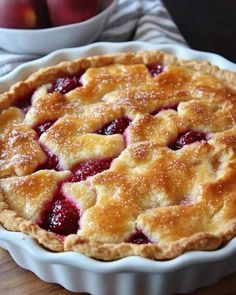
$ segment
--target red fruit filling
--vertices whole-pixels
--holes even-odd
[[[159,113],[159,112],[171,109],[177,111],[178,105],[179,104],[172,104],[174,105],[170,105],[164,106],[152,112],[151,115],[153,115],[153,116]]]
[[[55,120],[51,120],[47,121],[41,124],[35,126],[34,129],[37,133],[39,137],[47,130],[55,123]]]
[[[151,243],[151,242],[148,238],[142,231],[138,230],[136,232],[131,235],[127,241],[127,242],[135,244],[144,244]]]
[[[61,189],[62,183],[58,187],[55,193],[53,200],[46,205],[39,219],[36,223],[41,227],[47,230],[63,236],[78,232],[79,227],[80,213],[78,209],[73,202],[65,198]],[[92,176],[107,169],[109,169],[112,159],[106,160],[100,160],[88,161],[80,164],[72,170],[72,176],[68,177],[65,182],[78,182],[86,179],[87,177]],[[53,156],[48,161],[41,169],[52,169],[59,170],[58,159]]]
[[[69,77],[71,76],[65,77],[60,77],[56,79],[56,80],[52,82],[52,86],[51,87],[48,91],[49,93],[54,92],[59,92],[63,94],[64,94],[78,87],[82,86],[80,79],[81,75],[77,76],[75,76]]]
[[[102,160],[89,160],[85,162],[75,166],[72,170],[72,178],[71,176],[70,182],[77,182],[85,180],[90,176],[92,176],[110,168],[111,163],[113,159],[104,159]]]
[[[33,90],[30,94],[22,98],[18,99],[14,105],[16,107],[20,108],[23,112],[25,114],[28,112],[31,106],[32,102],[31,103],[31,98],[33,94],[34,91]]]
[[[79,182],[85,180],[90,176],[92,176],[110,168],[111,163],[113,159],[105,159],[101,160],[89,160],[85,162],[78,164],[75,165],[71,170],[71,175],[67,181],[68,182]],[[47,161],[41,165],[37,168],[37,171],[46,169],[47,170],[53,169],[56,171],[61,171],[63,170],[60,166],[58,157],[54,154],[50,152],[42,146],[41,147],[43,150],[47,157]]]
[[[159,64],[150,64],[148,65],[147,66],[147,67],[152,77],[154,77],[158,75],[163,72],[164,68],[163,69],[163,65]]]
[[[116,119],[108,123],[103,127],[99,130],[97,132],[98,134],[105,135],[119,134],[123,134],[125,130],[129,125],[131,122],[128,118],[122,117],[123,118]]]
[[[177,139],[168,147],[171,148],[173,150],[177,150],[182,148],[183,146],[188,145],[195,142],[200,141],[207,141],[207,136],[204,132],[198,131],[189,131],[185,133],[178,136]]]
[[[41,215],[40,219],[36,222],[40,227],[44,229],[55,233],[64,236],[77,233],[79,226],[80,214],[79,210],[72,201],[65,198],[59,187],[55,194],[53,201],[52,201],[46,205]]]
[[[44,170],[44,169],[48,170],[53,169],[56,171],[60,171],[62,170],[59,164],[59,160],[57,156],[54,154],[50,152],[42,146],[41,147],[46,155],[47,156],[47,160],[44,164],[40,165],[37,169],[37,171],[40,170]]]

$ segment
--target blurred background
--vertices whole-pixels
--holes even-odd
[[[162,0],[165,4],[177,25],[190,46],[195,49],[217,53],[225,57],[234,62],[236,62],[236,15],[235,17],[236,9],[236,0],[199,0],[195,1],[185,0],[180,0],[176,1],[172,0]]]

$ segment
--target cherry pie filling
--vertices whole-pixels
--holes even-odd
[[[207,141],[207,134],[201,131],[197,131],[191,130],[179,135],[174,142],[169,145],[169,148],[173,150],[178,150],[182,148],[187,145],[191,144],[195,142],[202,141]]]
[[[45,205],[45,207],[43,210],[39,219],[36,223],[42,228],[55,233],[63,236],[78,232],[79,226],[80,212],[76,205],[63,194],[62,187],[63,183],[70,182],[79,182],[87,179],[87,178],[110,168],[111,163],[113,159],[108,159],[106,160],[90,160],[75,166],[71,171],[71,176],[63,182],[59,184],[52,201]],[[47,164],[49,166],[51,163],[51,169],[58,169],[58,164],[56,160],[53,164],[53,159],[52,162]],[[52,168],[54,163],[55,167]]]
[[[47,204],[46,204],[44,209],[41,214],[40,218],[36,222],[40,227],[44,229],[55,233],[64,236],[77,233],[78,229],[79,229],[80,211],[74,203],[70,200],[65,197],[63,193],[61,188],[63,183],[61,183],[58,187],[54,194],[53,200]]]
[[[81,81],[80,81],[82,73],[81,74],[72,76],[65,76],[57,78],[56,80],[52,82],[52,86],[51,87],[48,91],[48,93],[57,92],[59,92],[63,94],[67,93],[72,90],[78,87],[81,87],[82,85]]]
[[[37,133],[39,137],[53,125],[56,121],[57,120],[50,120],[45,122],[44,122],[41,124],[39,124],[33,127],[33,128]]]
[[[37,171],[42,170],[49,170],[54,169],[56,171],[60,171],[62,170],[60,166],[58,157],[54,154],[46,149],[45,147],[41,145],[41,147],[46,155],[47,157],[47,159],[45,163],[41,165],[37,168]]]
[[[130,125],[131,121],[131,120],[125,117],[123,117],[114,120],[108,123],[96,132],[98,134],[105,135],[122,134],[123,134],[126,128]]]
[[[71,173],[72,171],[72,175],[70,179],[70,182],[79,182],[87,179],[88,177],[93,176],[106,170],[110,168],[111,164],[111,163],[113,159],[103,159],[101,160],[89,160],[85,162],[79,164],[72,168]]]
[[[164,71],[164,68],[162,64],[160,64],[156,63],[158,64],[153,63],[155,64],[150,64],[146,66],[148,68],[149,72],[150,73],[152,77],[154,77],[160,74]]]
[[[82,86],[81,80],[80,80],[83,73],[82,71],[79,75],[70,76],[66,76],[60,77],[55,80],[52,82],[52,86],[48,89],[48,93],[57,92],[64,94],[78,87]],[[20,108],[23,112],[25,114],[28,112],[32,104],[32,96],[35,91],[35,89],[34,89],[27,95],[19,99],[15,102],[14,106]],[[39,129],[39,133],[41,132]]]
[[[140,230],[136,230],[136,232],[135,232],[129,237],[127,241],[128,243],[139,244],[143,244],[152,243],[144,233]]]
[[[14,106],[22,110],[22,111],[25,115],[29,110],[32,104],[32,100],[31,99],[33,94],[35,90],[33,90],[33,91],[23,97],[19,99],[15,102]]]

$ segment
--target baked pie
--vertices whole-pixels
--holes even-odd
[[[43,246],[52,251],[76,251],[101,260],[112,260],[131,255],[136,255],[161,260],[173,258],[189,250],[213,250],[223,245],[236,235],[236,74],[222,70],[206,62],[183,60],[159,51],[145,51],[136,53],[122,53],[78,59],[39,70],[24,81],[18,82],[0,96],[0,221],[7,230],[27,233]]]

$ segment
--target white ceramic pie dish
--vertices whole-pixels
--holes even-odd
[[[101,12],[95,16],[85,21],[68,25],[61,26],[42,29],[27,30],[25,29],[16,29],[0,28],[0,48],[14,53],[35,54],[46,54],[58,49],[79,46],[91,43],[93,41],[99,36],[115,8],[117,4],[118,0],[101,0]]]
[[[166,295],[176,293],[187,293],[201,287],[211,285],[223,277],[231,273],[236,271],[236,237],[232,240],[224,247],[218,250],[208,252],[206,251],[194,251],[186,253],[174,259],[167,261],[154,261],[138,257],[130,257],[111,262],[101,262],[87,257],[78,253],[73,252],[59,253],[53,253],[44,249],[29,237],[21,233],[10,232],[0,227],[0,246],[9,251],[14,260],[23,268],[30,270],[43,280],[60,284],[70,291],[79,292],[86,292],[96,295],[122,295],[124,294],[135,295],[145,294],[150,295]],[[63,60],[67,60],[80,57],[122,51],[134,51],[146,49],[158,49],[175,55],[182,58],[201,60],[207,60],[221,68],[236,71],[236,65],[215,54],[194,51],[183,47],[172,45],[158,45],[140,42],[131,42],[129,43],[98,43],[82,47],[62,50],[57,51],[41,59],[22,65],[6,76],[0,79],[0,92],[7,90],[11,84],[26,77],[39,68],[57,63]]]

